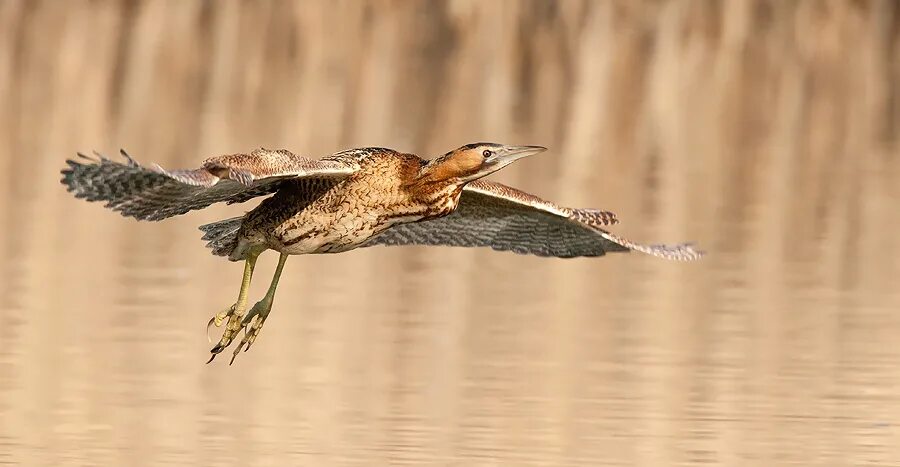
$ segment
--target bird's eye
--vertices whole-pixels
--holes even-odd
[[[482,154],[486,158],[490,157],[493,153],[491,150],[485,149]]]

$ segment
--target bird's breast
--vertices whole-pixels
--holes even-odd
[[[270,241],[271,247],[288,254],[330,253],[350,250],[360,246],[376,235],[395,225],[444,216],[451,213],[456,208],[461,190],[449,186],[430,191],[427,196],[407,190],[402,182],[403,178],[389,170],[383,169],[355,176],[337,185],[291,217],[274,227]]]

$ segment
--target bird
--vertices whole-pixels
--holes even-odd
[[[199,226],[212,253],[245,264],[237,301],[211,317],[206,328],[226,326],[207,363],[232,344],[243,329],[244,335],[233,351],[231,361],[254,344],[271,311],[278,282],[289,255],[338,253],[364,247],[411,245],[478,247],[546,257],[600,257],[607,253],[635,251],[666,259],[687,261],[699,259],[705,254],[690,243],[672,245],[635,243],[606,229],[619,221],[609,210],[568,208],[520,190],[482,179],[518,160],[547,150],[541,146],[521,146],[473,142],[431,159],[378,146],[350,149],[314,160],[284,149],[262,149],[207,158],[195,169],[167,170],[155,164],[143,166],[122,149],[120,161],[95,153],[91,157],[81,153],[65,162],[61,182],[76,198],[105,202],[107,208],[137,220],[158,221],[219,203],[235,204],[267,195],[256,207],[240,216]],[[258,256],[269,249],[280,253],[267,293],[248,309],[248,292]]]

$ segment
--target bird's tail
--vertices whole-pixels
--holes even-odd
[[[202,239],[207,241],[207,247],[211,249],[214,255],[230,257],[233,251],[237,248],[238,242],[238,232],[243,220],[243,216],[228,219],[200,226],[199,229],[204,232]]]

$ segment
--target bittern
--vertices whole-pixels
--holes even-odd
[[[289,255],[335,253],[377,245],[436,245],[478,247],[551,257],[597,257],[609,252],[637,251],[668,259],[695,260],[703,254],[688,244],[671,246],[638,244],[612,234],[604,228],[617,222],[614,214],[603,210],[566,208],[502,184],[479,180],[519,159],[545,151],[545,147],[474,143],[459,148],[431,160],[385,148],[349,149],[315,161],[284,150],[259,149],[247,154],[233,154],[209,158],[194,170],[165,170],[158,166],[143,167],[122,150],[125,161],[117,162],[99,155],[93,158],[78,154],[82,160],[68,160],[61,182],[77,197],[92,201],[105,201],[108,208],[139,220],[160,220],[219,202],[236,203],[274,193],[245,215],[201,226],[212,253],[245,263],[242,281],[236,302],[212,317],[208,325],[226,326],[217,344],[211,350],[210,361],[232,343],[242,329],[245,333],[233,352],[231,363],[243,347],[249,350],[269,316],[280,276]],[[258,255],[270,249],[281,253],[274,275],[265,296],[248,310],[248,292]]]

